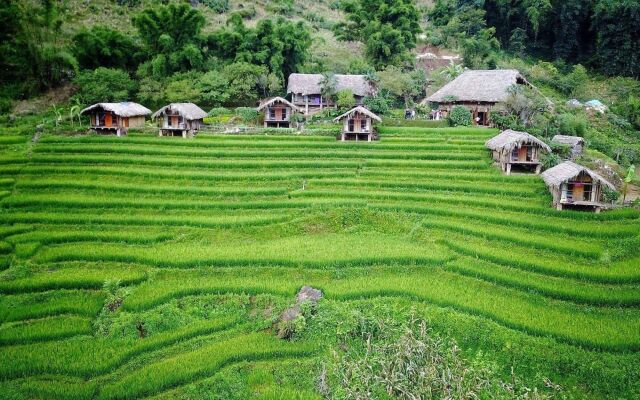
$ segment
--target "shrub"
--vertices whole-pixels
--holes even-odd
[[[454,106],[451,111],[448,117],[449,124],[452,126],[472,126],[472,116],[470,110],[465,107],[461,106]]]
[[[377,114],[381,115],[386,114],[389,110],[389,106],[388,102],[386,98],[381,96],[377,96],[373,97],[364,97],[363,103],[369,110]]]
[[[353,93],[350,89],[345,89],[338,92],[336,98],[336,104],[338,108],[345,109],[349,109],[354,107],[356,103]]]
[[[541,155],[540,160],[540,161],[545,169],[551,168],[561,163],[561,158],[558,154],[552,153],[545,154],[547,153]]]
[[[216,12],[220,14],[224,13],[230,10],[230,7],[229,0],[202,0],[201,2]]]
[[[76,98],[84,104],[90,104],[100,102],[114,102],[130,100],[132,94],[136,87],[136,85],[127,72],[119,69],[112,69],[100,67],[92,71],[85,71],[81,73],[76,77],[75,82],[78,87]]]
[[[255,108],[247,107],[240,107],[236,108],[235,113],[238,117],[243,123],[251,123],[256,121],[258,117],[258,113]]]
[[[619,199],[620,195],[617,191],[609,189],[608,187],[604,186],[603,189],[603,197],[606,202],[610,202],[613,203],[617,201]]]
[[[229,109],[222,107],[214,107],[209,111],[208,116],[211,117],[218,117],[223,116],[232,115],[232,113]]]
[[[579,136],[583,136],[587,129],[587,121],[585,117],[577,115],[569,114],[563,114],[558,117],[559,128],[561,133],[566,135]]]

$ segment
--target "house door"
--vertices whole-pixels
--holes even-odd
[[[106,113],[105,116],[105,126],[109,127],[112,126],[112,114],[110,113]]]
[[[479,125],[483,125],[483,126],[487,124],[487,113],[485,112],[479,112],[481,111],[477,112],[477,124]]]
[[[129,126],[129,119],[130,118],[127,117],[123,118],[123,121],[124,127],[128,128]]]
[[[171,118],[171,122],[170,126],[172,126],[177,127],[178,125],[178,116],[172,116]]]

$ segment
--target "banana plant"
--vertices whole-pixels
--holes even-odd
[[[628,187],[631,182],[635,176],[635,165],[630,165],[627,171],[626,175],[624,179],[623,190],[623,204],[624,204],[626,200],[626,196],[628,192]]]

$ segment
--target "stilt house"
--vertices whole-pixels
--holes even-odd
[[[509,175],[514,165],[530,169],[534,169],[536,174],[540,173],[542,165],[540,161],[540,157],[541,153],[550,153],[551,149],[548,145],[537,138],[528,133],[511,130],[505,130],[498,135],[488,140],[485,145],[488,149],[492,151],[492,156],[495,161],[500,164],[502,171]]]
[[[155,112],[151,117],[153,120],[160,119],[160,125],[159,136],[173,136],[192,137],[200,129],[203,124],[203,119],[207,116],[206,112],[193,103],[171,103]]]
[[[119,103],[98,103],[86,108],[81,111],[81,115],[89,115],[90,119],[90,129],[98,133],[115,134],[118,136],[127,135],[129,128],[141,127],[144,126],[145,116],[151,114],[150,110],[140,104],[131,102],[123,102]]]
[[[374,128],[373,123],[374,121],[381,122],[381,118],[369,110],[361,106],[358,106],[334,119],[334,122],[338,122],[343,121],[343,128],[340,137],[342,141],[349,140],[364,140],[368,141],[377,140],[378,136]]]
[[[552,142],[562,145],[568,146],[570,150],[570,159],[572,160],[581,155],[586,147],[586,142],[582,137],[574,136],[556,135],[552,138]]]
[[[598,212],[607,205],[603,203],[603,189],[607,188],[611,190],[616,190],[613,185],[597,173],[583,166],[577,164],[571,161],[565,161],[565,162],[547,170],[541,175],[553,196],[553,205],[559,210],[566,208],[585,208],[592,209]]]
[[[430,96],[424,101],[433,104],[443,117],[447,117],[452,108],[458,104],[471,110],[474,125],[485,126],[491,126],[491,113],[496,111],[496,106],[505,101],[509,95],[508,89],[514,85],[524,85],[532,87],[524,77],[516,70],[467,70]]]
[[[299,111],[298,107],[281,97],[272,97],[262,101],[256,110],[264,113],[264,127],[289,128],[291,124],[291,117],[293,113]]]
[[[335,103],[323,97],[321,83],[323,79],[323,74],[309,74],[293,73],[288,77],[287,94],[291,94],[292,98],[292,103],[301,109],[305,115],[321,110],[326,107],[335,107]],[[364,97],[373,95],[375,91],[373,87],[364,75],[347,75],[335,74],[336,84],[335,91],[350,90],[353,94],[357,105],[361,105]]]

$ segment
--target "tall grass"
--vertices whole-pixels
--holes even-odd
[[[6,295],[0,296],[0,322],[6,322],[37,318],[65,314],[75,314],[83,316],[95,316],[102,307],[105,297],[102,292],[82,290],[59,290],[47,292]]]
[[[78,335],[87,335],[92,333],[92,326],[91,319],[85,317],[73,316],[58,316],[35,320],[31,320],[18,323],[5,324],[0,327],[0,345],[15,345],[15,344],[53,340],[70,337]]]

